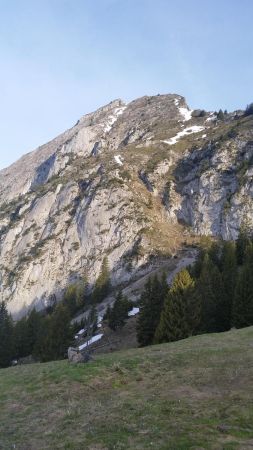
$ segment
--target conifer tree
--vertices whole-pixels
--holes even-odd
[[[112,310],[110,305],[108,305],[105,313],[103,319],[109,321],[111,313]]]
[[[189,289],[187,297],[187,320],[188,324],[189,336],[196,335],[200,331],[201,325],[201,320],[202,308],[201,299],[197,290],[195,281],[194,280],[194,285]]]
[[[37,333],[36,340],[35,344],[34,345],[32,353],[34,357],[39,359],[41,361],[47,361],[51,359],[50,340],[53,337],[51,333],[50,326],[52,322],[51,317],[53,316],[47,315],[49,316],[42,317],[41,323]],[[53,315],[56,312],[54,311]]]
[[[217,118],[220,120],[223,120],[224,118],[224,114],[221,108],[217,114]]]
[[[64,358],[66,354],[68,347],[71,343],[72,339],[72,329],[70,323],[70,316],[68,308],[62,303],[59,303],[56,308],[54,312],[48,319],[48,332],[46,338],[46,342],[42,344],[46,347],[46,351],[44,355],[44,360],[51,360]]]
[[[41,314],[33,308],[30,313],[27,319],[27,326],[29,353],[27,354],[33,354],[33,350],[35,345],[40,328],[42,325],[43,318]]]
[[[110,312],[109,313],[108,324],[111,329],[115,331],[117,329],[122,328],[125,324],[128,317],[128,313],[129,311],[132,307],[132,302],[131,302],[126,298],[128,297],[123,296],[122,291],[120,291],[117,295],[113,306]]]
[[[232,311],[232,323],[236,328],[240,328],[248,326],[253,325],[253,252],[252,247],[248,248],[247,257],[245,262],[239,273],[238,279],[235,291],[233,306]]]
[[[222,277],[224,288],[224,295],[223,300],[221,306],[221,312],[223,323],[224,330],[229,330],[231,327],[231,317],[233,301],[235,293],[236,282],[237,278],[237,271],[236,250],[235,243],[228,241],[223,243],[223,248],[221,261],[222,263]]]
[[[63,299],[63,303],[68,309],[71,317],[75,314],[78,308],[77,307],[77,285],[73,284],[70,284],[67,288],[64,294]]]
[[[0,306],[0,368],[7,367],[10,365],[13,357],[14,348],[13,347],[13,325],[12,320],[7,310],[5,303],[1,301]]]
[[[152,279],[153,278],[149,277],[146,283],[140,299],[140,310],[138,319],[137,324],[137,338],[140,346],[150,345],[152,343],[154,335],[153,316],[152,304],[153,292],[153,284]]]
[[[108,258],[106,256],[103,260],[100,273],[95,283],[92,296],[94,302],[97,303],[101,302],[108,294],[110,290],[111,285],[110,280],[110,275]]]
[[[210,259],[210,257],[206,254],[203,261],[202,271],[201,272],[200,277],[197,283],[197,290],[200,297],[202,314],[201,315],[201,330],[204,332],[215,332],[224,331],[223,317],[222,312],[224,297],[224,288],[220,271],[219,270]]]
[[[158,326],[155,333],[154,341],[157,343],[174,341],[188,337],[191,333],[192,324],[190,323],[188,311],[189,311],[189,301],[193,291],[194,285],[194,281],[187,270],[183,269],[175,276],[171,287],[169,291],[163,308]]]
[[[21,319],[15,324],[13,336],[14,338],[14,352],[15,358],[19,359],[19,358],[28,356],[29,355],[31,350],[31,346],[30,342],[29,335],[28,325],[26,317],[25,317]]]
[[[221,271],[221,262],[222,250],[222,246],[220,241],[219,241],[212,243],[212,244],[208,250],[208,252],[207,252],[210,259],[216,267],[217,266]]]
[[[87,321],[92,330],[92,334],[96,331],[97,327],[98,317],[97,309],[95,305],[93,304],[90,311]]]
[[[251,242],[251,234],[249,225],[244,221],[244,222],[241,226],[238,237],[236,242],[236,246],[237,264],[241,265],[245,262],[247,249]]]
[[[149,278],[145,286],[140,299],[140,312],[138,317],[137,326],[137,338],[140,345],[141,346],[149,345],[153,343],[155,332],[159,322],[161,313],[166,295],[168,290],[168,287],[165,274],[164,273],[160,281],[157,276]]]
[[[77,284],[76,289],[76,308],[79,309],[83,307],[88,299],[88,280],[86,276]]]

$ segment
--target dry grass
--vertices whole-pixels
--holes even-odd
[[[253,422],[252,396],[253,392],[253,328],[214,335],[205,335],[178,342],[106,355],[97,355],[95,360],[87,365],[71,366],[65,361],[12,368],[0,371],[0,448],[4,450],[15,448],[19,450],[65,449],[109,450],[116,449],[132,449],[136,450],[153,449],[159,450],[178,449],[239,449],[243,450],[252,448]]]

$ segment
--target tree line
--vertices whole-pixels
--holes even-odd
[[[156,343],[168,342],[183,339],[196,334],[227,331],[232,327],[239,328],[253,325],[253,241],[250,233],[242,229],[236,242],[228,241],[215,242],[207,248],[201,250],[195,264],[190,267],[183,269],[175,275],[172,285],[168,287],[165,275],[159,280],[157,276],[150,278],[146,284],[140,300],[140,312],[137,327],[137,335],[140,346],[150,345]]]
[[[4,302],[0,302],[0,367],[8,367],[15,360],[19,360],[30,355],[36,360],[43,362],[52,360],[61,359],[65,357],[69,346],[73,343],[73,337],[80,327],[85,327],[87,322],[92,323],[95,332],[97,324],[97,316],[96,305],[99,303],[107,296],[111,289],[108,259],[104,258],[102,264],[100,273],[95,283],[92,291],[90,292],[86,276],[80,282],[68,286],[60,303],[56,304],[56,301],[52,301],[45,311],[41,312],[32,309],[27,316],[15,322],[12,319]],[[90,308],[90,316],[79,324],[71,325],[71,321],[78,312],[83,312]]]
[[[175,275],[172,284],[168,286],[165,273],[160,279],[156,276],[148,278],[140,299],[140,311],[137,324],[137,336],[140,346],[179,340],[196,334],[227,331],[232,327],[240,328],[253,325],[253,239],[245,227],[242,229],[236,242],[228,241],[219,241],[202,248],[194,265],[184,269]],[[105,257],[102,264],[101,271],[91,293],[88,289],[87,278],[74,285],[70,285],[66,290],[61,303],[52,303],[45,313],[32,310],[29,315],[14,323],[8,313],[4,302],[0,303],[0,367],[7,367],[14,360],[31,355],[42,362],[62,358],[66,355],[67,349],[72,343],[74,333],[81,327],[85,328],[87,320],[93,323],[95,332],[97,320],[96,305],[104,299],[111,289],[108,261]],[[110,328],[115,331],[123,326],[133,305],[120,291],[112,308],[108,307],[105,317]],[[89,308],[91,317],[79,324],[71,325],[71,320],[77,313]]]

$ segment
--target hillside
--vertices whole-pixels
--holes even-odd
[[[139,98],[126,105],[122,100],[116,100],[94,112],[82,117],[72,128],[0,172],[0,300],[8,301],[8,308],[14,317],[22,316],[34,306],[39,310],[49,305],[52,298],[61,299],[66,286],[87,276],[91,287],[97,278],[104,256],[108,258],[112,284],[131,289],[131,284],[175,256],[181,249],[191,245],[200,235],[221,236],[225,239],[235,239],[242,222],[252,225],[252,208],[253,116],[245,116],[240,112],[218,115],[214,113],[190,109],[182,96],[175,94]]]
[[[18,450],[56,449],[93,450],[131,449],[136,450],[152,449],[161,450],[213,449],[244,450],[251,449],[253,445],[253,410],[252,406],[253,388],[253,358],[252,353],[253,327],[219,334],[197,336],[183,341],[105,355],[97,355],[95,360],[86,365],[73,366],[64,361],[10,368],[0,370],[0,448],[4,450],[14,448]]]

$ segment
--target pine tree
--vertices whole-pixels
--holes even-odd
[[[0,368],[7,367],[10,365],[13,358],[14,349],[13,346],[13,325],[12,320],[7,310],[5,303],[1,301],[0,306]]]
[[[101,302],[108,294],[110,290],[111,285],[110,280],[110,275],[108,258],[106,256],[103,260],[100,273],[95,283],[92,296],[94,302],[97,303]]]
[[[52,316],[48,317],[47,324],[48,328],[46,337],[45,338],[45,342],[42,343],[42,347],[46,349],[45,354],[43,356],[43,360],[52,360],[64,358],[66,354],[68,348],[71,343],[72,339],[72,329],[70,323],[70,316],[68,308],[62,303],[57,305],[57,306]]]
[[[158,277],[149,278],[145,286],[140,299],[140,311],[137,323],[137,338],[140,345],[141,346],[149,345],[153,343],[155,332],[159,322],[161,313],[166,295],[168,290],[168,287],[165,274],[164,273],[160,282]]]
[[[217,117],[219,120],[223,120],[224,118],[224,114],[222,110],[223,109],[220,109],[217,115]]]
[[[152,302],[153,294],[153,286],[152,279],[150,276],[147,282],[141,295],[140,302],[140,310],[138,319],[137,324],[137,338],[140,346],[150,345],[152,343],[154,335],[153,316]]]
[[[253,103],[251,103],[248,105],[247,106],[245,110],[245,116],[248,116],[253,114]]]
[[[153,325],[152,323],[153,340],[154,338],[155,332],[160,320],[160,318],[164,303],[166,296],[168,292],[168,286],[165,274],[163,273],[161,280],[158,279],[157,275],[154,276],[152,282],[152,317]]]
[[[93,304],[90,311],[87,321],[87,322],[92,329],[92,334],[96,331],[97,327],[98,317],[97,309],[95,305]]]
[[[238,265],[242,265],[245,261],[246,256],[247,248],[251,243],[251,234],[249,225],[245,222],[241,225],[241,226],[238,237],[236,243],[236,249],[237,263]]]
[[[109,310],[108,324],[111,329],[115,331],[117,329],[122,328],[125,324],[128,317],[128,313],[132,307],[132,302],[131,302],[126,298],[128,297],[123,296],[122,291],[120,291],[117,295],[113,306],[111,310],[110,312]]]
[[[222,277],[224,288],[224,295],[223,300],[221,306],[221,312],[223,323],[224,330],[229,330],[231,327],[231,318],[232,308],[235,292],[236,283],[237,277],[237,271],[236,250],[235,243],[227,241],[223,244],[223,248],[221,261],[222,265]]]
[[[77,307],[77,285],[73,284],[70,284],[67,288],[64,294],[63,301],[63,303],[68,309],[71,317],[73,317],[76,312],[78,308]]]
[[[51,318],[52,316],[47,315],[49,316],[42,317],[41,323],[37,333],[36,340],[33,348],[33,352],[32,353],[34,357],[39,359],[41,361],[47,361],[51,359],[50,346],[49,347],[50,339],[49,341],[50,331],[50,326],[52,321]],[[53,315],[56,312],[54,311]]]
[[[14,331],[14,352],[15,358],[19,359],[19,358],[28,356],[30,353],[31,348],[28,330],[28,325],[26,317],[25,317],[21,319],[15,324]]]
[[[222,250],[222,246],[220,241],[212,243],[212,244],[208,250],[208,255],[210,259],[216,267],[217,266],[221,271],[221,260]],[[202,262],[203,264],[203,259]]]
[[[175,276],[170,290],[165,301],[164,307],[162,311],[159,323],[155,333],[154,341],[157,343],[174,341],[188,337],[191,333],[192,324],[190,323],[189,316],[189,300],[194,288],[194,281],[187,270],[183,269]]]
[[[40,313],[34,309],[36,308],[32,309],[27,319],[27,323],[28,343],[28,347],[29,353],[27,354],[33,354],[34,347],[37,340],[37,337],[41,327],[43,319],[41,313]]]
[[[103,317],[103,319],[109,321],[111,313],[112,310],[110,305],[108,305],[105,313]]]
[[[195,335],[199,333],[201,325],[201,316],[202,310],[201,299],[197,290],[195,282],[193,287],[189,289],[187,297],[187,319],[189,334],[189,336]]]
[[[239,273],[238,280],[236,286],[233,305],[232,312],[232,323],[236,328],[240,328],[248,326],[253,325],[253,251],[251,247],[248,251],[246,261],[241,269]]]
[[[76,308],[79,309],[85,306],[86,301],[87,303],[88,297],[88,280],[86,276],[77,284],[76,289]]]
[[[197,291],[201,301],[201,330],[204,332],[215,332],[224,331],[222,310],[224,298],[224,288],[220,271],[209,258],[208,254],[206,254],[203,261],[202,271],[201,272],[200,277],[197,283]]]

